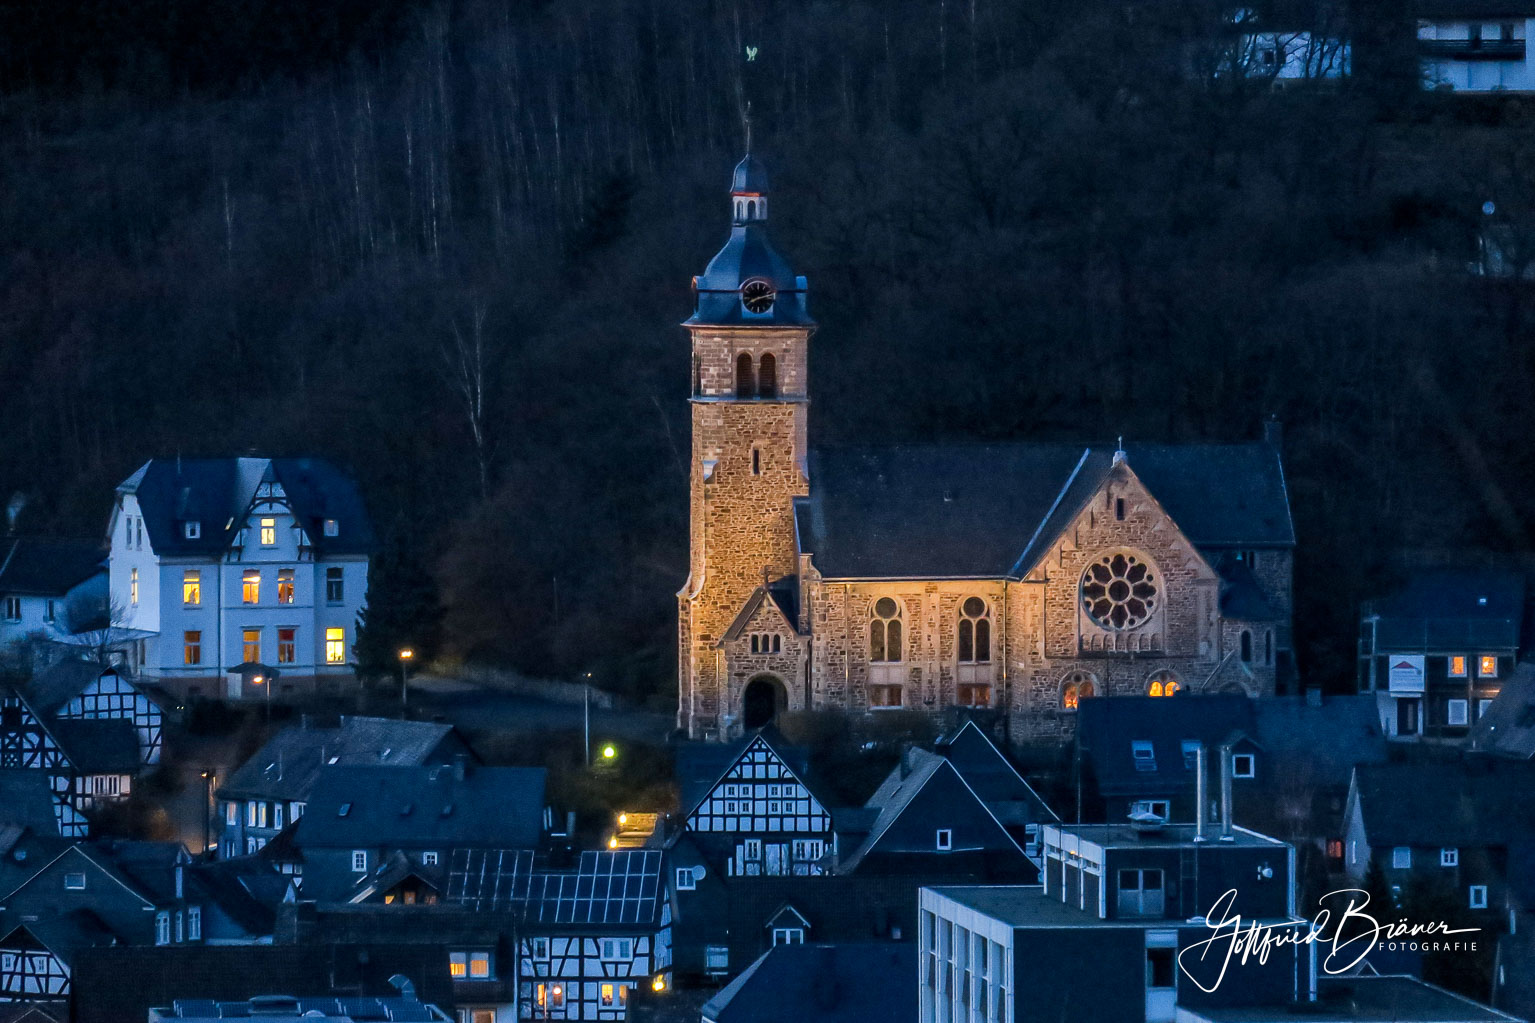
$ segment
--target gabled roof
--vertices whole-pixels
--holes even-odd
[[[852,873],[880,844],[885,835],[912,806],[925,787],[935,779],[946,775],[956,779],[973,798],[975,808],[992,819],[998,830],[1021,856],[1023,851],[983,799],[968,784],[958,769],[943,756],[915,747],[903,754],[902,763],[894,768],[865,805],[879,811],[862,844],[838,864],[839,873]],[[903,849],[896,852],[911,852]]]
[[[1190,695],[1181,694],[1173,697],[1115,696],[1082,701],[1078,714],[1078,737],[1085,756],[1089,758],[1099,790],[1106,795],[1162,794],[1171,788],[1192,785],[1195,774],[1186,761],[1182,743],[1191,740],[1203,743],[1213,764],[1219,747],[1235,732],[1257,738],[1253,701],[1240,694]],[[1153,755],[1150,763],[1136,761],[1131,749],[1136,742],[1151,742]]]
[[[451,724],[344,715],[337,727],[296,724],[277,733],[229,777],[219,789],[220,798],[258,798],[302,801],[308,798],[323,767],[397,766],[416,767],[426,764],[454,731]]]
[[[1231,553],[1221,555],[1214,567],[1221,578],[1219,600],[1220,614],[1225,618],[1259,621],[1271,620],[1282,617],[1271,605],[1247,563],[1236,559]]]
[[[231,860],[194,863],[186,868],[185,879],[188,898],[215,905],[234,923],[252,937],[270,936],[274,930],[277,908],[287,885],[291,879],[275,872],[255,857],[239,857]]]
[[[1474,654],[1481,650],[1509,650],[1518,648],[1525,603],[1523,578],[1518,572],[1488,569],[1426,569],[1415,572],[1393,595],[1367,603],[1364,617],[1376,616],[1375,647],[1381,652],[1446,651]]]
[[[798,633],[797,614],[794,609],[795,600],[792,585],[779,583],[768,586],[757,586],[716,645],[737,640],[747,628],[760,607],[766,602],[775,609],[787,627],[794,633]]]
[[[93,576],[104,572],[107,553],[99,540],[34,537],[0,538],[0,595],[27,595],[61,597],[77,585]]]
[[[227,550],[244,524],[258,486],[267,478],[281,484],[296,518],[319,555],[366,554],[375,546],[375,536],[355,480],[327,460],[316,458],[268,459],[258,458],[153,459],[117,487],[119,494],[136,494],[153,549],[162,556],[217,555]],[[188,539],[183,525],[191,520],[200,523],[199,536]],[[337,536],[325,537],[323,525],[326,519],[337,520]]]
[[[91,661],[71,658],[59,662],[39,673],[25,687],[29,703],[40,714],[51,715],[84,691],[87,687],[105,674],[118,674],[117,670]]]
[[[460,777],[453,767],[335,767],[321,771],[295,834],[299,848],[372,846],[448,848],[453,846],[533,848],[540,842],[547,772],[542,768],[504,767],[470,767]]]
[[[704,1005],[701,1016],[705,1023],[781,1023],[786,1020],[815,1021],[819,1023],[916,1022],[918,1001],[910,996],[910,978],[916,975],[916,951],[914,943],[865,943],[827,944],[789,944],[772,947]]]
[[[811,495],[794,502],[800,547],[826,578],[1014,577],[1026,572],[1108,479],[1115,466],[1115,449],[1061,444],[960,444],[820,449],[810,454]],[[1132,445],[1124,460],[1188,538],[1199,547],[1289,547],[1295,542],[1278,450],[1267,444]]]
[[[1519,663],[1504,682],[1501,689],[1486,711],[1482,712],[1469,734],[1467,744],[1469,749],[1525,760],[1535,757],[1535,663]]]
[[[1472,754],[1459,761],[1424,763],[1389,763],[1356,767],[1350,801],[1356,801],[1369,846],[1376,848],[1403,846],[1436,847],[1504,847],[1535,838],[1535,821],[1528,812],[1529,792],[1535,789],[1535,763]]]
[[[1036,813],[1030,819],[1035,822],[1060,820],[974,720],[965,722],[956,732],[940,738],[935,745],[935,752],[947,759],[982,800],[990,804],[1028,804]]]
[[[755,742],[760,740],[825,807],[809,778],[808,751],[790,744],[775,727],[769,726],[727,744],[699,742],[679,745],[676,755],[676,773],[684,819],[690,816]]]
[[[90,947],[113,945],[127,942],[128,936],[118,934],[100,916],[90,909],[80,908],[63,913],[49,912],[27,915],[31,918],[0,934],[0,943],[8,942],[17,931],[23,931],[67,966],[72,964],[77,954]]]

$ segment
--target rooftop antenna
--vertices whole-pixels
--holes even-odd
[[[1123,438],[1121,434],[1117,439],[1117,445],[1113,458],[1114,464],[1125,462],[1126,454],[1123,447]]]

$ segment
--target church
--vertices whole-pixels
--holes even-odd
[[[749,154],[735,169],[730,191],[731,237],[694,281],[695,311],[685,324],[691,343],[690,573],[679,595],[679,727],[692,739],[727,740],[789,711],[840,709],[851,713],[972,708],[1001,715],[1013,742],[1044,741],[1071,734],[1080,701],[1104,695],[1227,692],[1273,694],[1292,672],[1291,620],[1294,535],[1275,421],[1255,443],[1178,445],[1027,443],[876,446],[811,450],[808,346],[816,330],[807,306],[807,283],[768,242],[769,183],[763,163]]]

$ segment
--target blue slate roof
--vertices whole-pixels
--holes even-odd
[[[769,950],[702,1007],[704,1023],[781,1023],[787,1019],[820,1023],[903,1023],[917,1020],[917,999],[912,995],[917,963],[915,944],[866,942],[831,945],[805,944],[779,945]]]
[[[702,275],[694,278],[696,307],[687,325],[752,326],[814,326],[806,305],[806,283],[773,248],[768,238],[765,218],[736,217],[725,245],[713,257]],[[731,193],[755,197],[767,194],[767,173],[760,161],[749,155],[734,169]],[[743,285],[756,279],[768,283],[776,294],[769,310],[755,314],[744,307],[740,293]]]
[[[11,595],[64,596],[69,590],[92,576],[105,571],[106,550],[100,540],[81,540],[60,538],[19,537],[0,540],[0,594]]]
[[[1434,651],[1474,653],[1480,650],[1517,650],[1524,611],[1524,579],[1519,573],[1503,569],[1425,569],[1414,573],[1396,593],[1365,605],[1365,617],[1378,616],[1376,627],[1376,649],[1383,652]]]
[[[790,745],[776,728],[768,726],[727,744],[708,742],[692,742],[677,746],[675,762],[675,775],[679,789],[680,804],[684,817],[689,816],[759,735],[816,798],[820,798],[810,777],[808,751],[802,747]]]
[[[355,481],[327,460],[316,458],[210,458],[202,459],[153,459],[118,486],[118,492],[136,494],[153,549],[163,556],[222,554],[245,524],[246,515],[257,488],[268,475],[282,485],[296,518],[305,530],[317,554],[367,554],[375,547],[375,535]],[[190,520],[200,522],[200,536],[188,539],[182,525]],[[325,519],[337,520],[337,536],[324,536]]]
[[[810,457],[811,496],[795,501],[800,552],[812,554],[817,567],[827,578],[1015,577],[1027,572],[1114,471],[1114,448],[1064,444],[1005,443],[832,448],[813,451]],[[1204,548],[1294,546],[1294,533],[1279,453],[1271,444],[1136,445],[1126,448],[1126,463],[1194,544]]]
[[[1089,757],[1100,792],[1106,795],[1159,795],[1173,786],[1192,786],[1195,773],[1187,763],[1181,744],[1186,740],[1202,741],[1213,764],[1220,744],[1237,732],[1256,738],[1256,719],[1252,699],[1236,693],[1201,696],[1181,695],[1173,697],[1117,696],[1082,701],[1078,713],[1078,737],[1085,756]],[[1132,754],[1132,743],[1138,741],[1152,742],[1153,763],[1138,766]]]
[[[217,791],[220,798],[250,798],[296,800],[307,800],[322,769],[328,766],[355,767],[418,767],[428,763],[450,763],[460,744],[451,741],[453,727],[449,724],[346,715],[336,727],[303,724],[282,729],[232,774]]]
[[[395,848],[506,847],[532,848],[540,842],[547,772],[543,768],[469,767],[460,779],[452,767],[334,767],[321,770],[294,838],[299,848],[342,848],[384,846]]]

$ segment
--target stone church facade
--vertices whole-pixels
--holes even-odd
[[[730,239],[694,283],[697,308],[685,325],[692,337],[690,564],[679,607],[679,725],[691,738],[729,739],[788,710],[839,708],[850,712],[988,710],[1006,716],[1010,736],[1020,741],[1070,734],[1079,700],[1106,695],[1234,691],[1271,695],[1290,672],[1293,533],[1275,423],[1255,443],[1107,446],[1059,444],[925,445],[811,450],[808,444],[808,348],[815,326],[807,312],[806,283],[767,242],[767,175],[750,155],[732,177]]]

